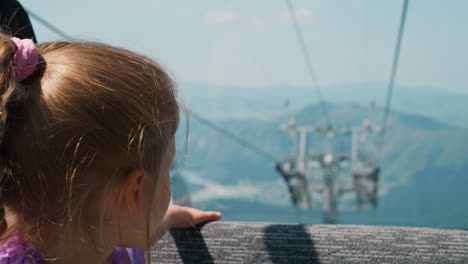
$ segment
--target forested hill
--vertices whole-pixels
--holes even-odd
[[[456,127],[452,124],[446,124],[426,116],[398,112],[394,111],[390,116],[382,161],[381,194],[379,208],[376,215],[371,212],[356,213],[353,197],[344,197],[340,204],[342,210],[341,223],[370,224],[375,220],[377,224],[443,227],[468,227],[468,211],[466,191],[468,184],[468,130]],[[204,208],[213,207],[224,211],[228,220],[247,220],[293,222],[297,221],[297,215],[290,208],[289,195],[280,177],[273,169],[273,162],[262,158],[192,118],[189,136],[187,157],[181,172],[188,184],[195,205]],[[287,123],[287,117],[268,120],[249,119],[216,121],[219,126],[241,137],[281,160],[291,149],[291,143],[287,135],[279,130],[280,125]],[[364,118],[368,118],[376,125],[380,125],[381,111],[355,104],[327,105],[334,125],[360,125]],[[319,105],[310,105],[294,114],[299,124],[316,125],[325,124]],[[311,212],[302,212],[302,221],[310,223],[320,223],[320,206]],[[183,142],[184,133],[179,133],[179,142]]]

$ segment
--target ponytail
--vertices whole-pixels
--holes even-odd
[[[6,121],[8,118],[8,113],[6,110],[6,103],[12,92],[14,86],[12,77],[14,71],[12,63],[16,51],[16,47],[12,41],[7,37],[3,35],[0,35],[0,235],[4,233],[7,227],[5,217],[5,212],[3,204],[3,195],[5,187],[5,179],[9,173],[9,168],[7,158],[6,158],[4,149],[5,143],[5,139],[4,135],[7,130]]]
[[[8,154],[9,144],[11,144],[11,137],[13,136],[19,121],[24,116],[24,104],[28,96],[27,89],[20,89],[23,83],[27,84],[27,80],[35,70],[38,59],[34,44],[31,40],[26,39],[22,40],[15,38],[11,38],[0,33],[0,236],[6,231],[6,225],[4,205],[4,191],[8,188],[7,183],[12,174],[10,158]]]

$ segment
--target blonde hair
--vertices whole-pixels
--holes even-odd
[[[40,61],[33,75],[21,82],[15,81],[11,62],[17,48],[8,36],[0,35],[0,42],[0,150],[0,202],[16,213],[25,225],[26,231],[36,236],[44,225],[72,226],[86,231],[92,226],[97,226],[100,219],[96,201],[100,200],[104,190],[121,184],[128,172],[136,168],[141,168],[158,178],[160,165],[177,127],[179,110],[174,82],[158,63],[145,57],[126,50],[96,43],[82,42],[56,42],[37,45]],[[5,233],[4,216],[0,215],[1,228],[0,234]]]

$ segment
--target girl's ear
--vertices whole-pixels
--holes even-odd
[[[138,168],[133,170],[127,174],[124,189],[124,200],[125,200],[124,204],[127,208],[131,216],[139,215],[143,215],[144,205],[144,201],[143,197],[145,172],[143,169]]]

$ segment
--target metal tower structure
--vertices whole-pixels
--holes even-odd
[[[293,202],[297,207],[308,209],[313,207],[312,196],[321,195],[324,214],[324,222],[328,224],[337,224],[339,197],[346,193],[356,193],[357,208],[363,209],[368,205],[377,207],[377,185],[380,168],[367,144],[370,138],[378,129],[371,125],[369,120],[364,120],[363,125],[356,127],[340,127],[296,126],[295,118],[291,118],[288,125],[280,128],[289,135],[293,144],[293,152],[288,155],[284,161],[277,162],[276,169],[281,174],[287,185]],[[350,147],[337,150],[338,140],[345,139]]]

